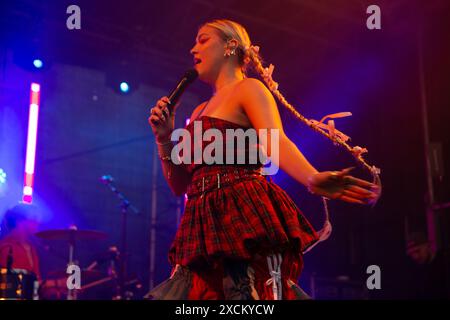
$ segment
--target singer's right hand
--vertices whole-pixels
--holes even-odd
[[[168,97],[165,96],[158,100],[154,107],[150,109],[150,116],[148,119],[148,121],[151,126],[156,139],[159,142],[167,142],[170,138],[170,136],[174,128],[174,119],[175,111],[169,113],[168,105],[169,101]]]

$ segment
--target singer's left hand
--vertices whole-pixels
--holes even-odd
[[[330,199],[338,199],[346,202],[364,204],[372,204],[379,198],[381,190],[379,186],[364,180],[356,178],[347,174],[352,168],[348,168],[340,171],[328,171],[320,172],[310,177],[308,188],[312,193],[323,196]]]

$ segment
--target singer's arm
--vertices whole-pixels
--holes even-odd
[[[297,181],[308,187],[309,178],[318,172],[297,147],[286,135],[283,128],[279,112],[274,98],[270,92],[261,81],[251,78],[243,80],[240,87],[241,97],[241,103],[252,125],[256,130],[263,129],[274,129],[278,130],[279,136],[278,147],[279,145],[279,157],[272,158],[275,164]],[[264,147],[267,150],[272,150],[271,138]]]
[[[161,159],[161,163],[163,171],[164,176],[174,194],[178,196],[182,196],[185,192],[186,194],[187,187],[191,180],[191,177],[186,168],[184,164],[177,165],[173,164],[171,160],[167,159],[165,160]],[[161,155],[171,155],[172,148],[174,147],[173,142],[168,144],[157,144],[158,148],[158,153]],[[200,112],[203,108],[207,102],[204,102],[197,106],[194,110],[190,117],[191,121],[195,120]]]
[[[186,193],[187,187],[190,182],[191,178],[189,174],[185,168],[184,164],[177,165],[173,164],[170,159],[161,159],[161,164],[164,176],[169,186],[173,192],[177,196],[181,196]],[[158,145],[158,153],[161,155],[170,155],[174,145],[173,141],[168,144],[164,145]]]

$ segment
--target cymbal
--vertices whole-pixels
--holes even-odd
[[[84,240],[99,240],[107,238],[107,234],[103,232],[94,230],[88,230],[66,229],[59,230],[47,230],[36,233],[35,236],[43,239],[50,240],[63,240],[67,241]]]

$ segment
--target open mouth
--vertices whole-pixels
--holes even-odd
[[[194,58],[194,65],[196,65],[200,63],[201,63],[201,59],[197,58]]]

